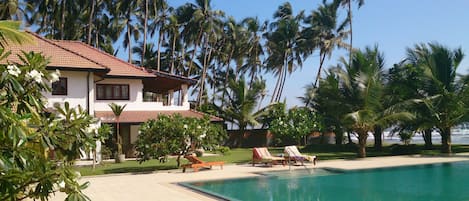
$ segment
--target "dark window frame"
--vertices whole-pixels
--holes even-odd
[[[52,95],[68,95],[68,81],[67,77],[59,77],[59,80],[55,82],[52,83],[51,90]]]
[[[96,100],[130,100],[130,89],[129,84],[96,84]],[[111,91],[111,97],[107,97],[106,95],[106,91],[109,87]],[[117,86],[119,88],[118,93],[120,95],[116,95],[114,90]],[[127,90],[126,96],[127,97],[123,96],[123,90],[125,87]],[[102,90],[101,97],[99,94],[99,90],[100,86]]]

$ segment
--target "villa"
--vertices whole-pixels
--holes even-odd
[[[185,117],[191,117],[202,118],[204,114],[190,109],[190,105],[188,101],[188,88],[196,83],[194,79],[162,72],[149,70],[129,63],[119,59],[114,56],[81,42],[60,40],[49,40],[34,33],[28,32],[34,38],[34,43],[18,45],[12,43],[5,49],[13,53],[7,58],[11,62],[22,63],[16,55],[23,51],[28,52],[32,51],[41,53],[49,59],[47,69],[52,71],[60,70],[60,79],[52,84],[52,92],[43,94],[47,99],[47,106],[52,107],[56,104],[62,104],[68,101],[72,107],[80,106],[88,111],[90,115],[97,117],[103,123],[113,124],[117,121],[108,104],[113,103],[127,106],[120,117],[120,131],[123,141],[123,150],[127,157],[134,157],[133,143],[137,140],[139,124],[162,114],[169,115],[177,113]],[[216,117],[211,117],[211,121],[222,121]]]

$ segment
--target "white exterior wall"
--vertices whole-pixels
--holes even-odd
[[[83,109],[86,109],[87,103],[87,80],[88,72],[63,71],[60,71],[60,77],[64,77],[67,78],[67,95],[54,95],[50,92],[42,94],[47,98],[47,107],[53,107],[54,103],[58,103],[63,106],[65,101],[68,101],[71,107],[78,107],[79,104]],[[91,73],[90,78],[90,91],[94,92],[92,83],[93,79],[92,80],[93,73]],[[91,106],[94,95],[94,93],[90,100],[90,112],[94,112]]]
[[[95,95],[93,100],[95,100],[94,105],[94,109],[97,111],[112,111],[108,105],[110,103],[115,103],[119,105],[127,104],[125,111],[158,111],[173,110],[177,110],[181,111],[190,109],[189,104],[181,106],[163,106],[163,102],[143,102],[143,85],[142,80],[136,79],[105,79],[94,84],[129,84],[129,100],[96,100]]]

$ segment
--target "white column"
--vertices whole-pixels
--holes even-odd
[[[188,96],[188,85],[184,84],[182,86],[181,84],[182,100],[182,106],[189,107]]]
[[[92,71],[89,76],[90,76],[88,81],[89,89],[88,93],[89,101],[89,114],[94,115],[95,105],[94,107],[95,99],[95,87],[94,78],[94,74]]]
[[[168,106],[170,106],[174,105],[174,90],[169,90],[168,93]]]

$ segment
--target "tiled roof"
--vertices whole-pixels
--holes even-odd
[[[22,55],[22,51],[29,52],[33,51],[36,52],[41,52],[47,59],[48,57],[50,62],[47,66],[54,67],[68,68],[81,69],[86,69],[107,70],[107,67],[77,54],[58,45],[54,42],[50,40],[44,38],[36,34],[27,32],[31,34],[34,43],[24,44],[21,45],[12,43],[8,44],[5,49],[12,53],[7,59],[8,61],[16,63],[22,63],[17,54]]]
[[[77,41],[53,40],[57,45],[62,47],[79,55],[89,59],[98,63],[110,69],[110,72],[105,75],[109,76],[113,76],[136,77],[156,77],[155,75],[146,71],[145,69],[129,63],[98,49],[81,42]]]
[[[123,111],[118,119],[122,123],[140,123],[145,122],[151,119],[156,119],[160,115],[168,115],[179,114],[184,117],[190,117],[201,118],[205,115],[204,113],[192,110],[186,111]],[[102,123],[111,123],[115,122],[115,117],[112,111],[95,111],[95,116],[101,119]],[[210,121],[222,121],[222,119],[214,116],[210,116]]]

